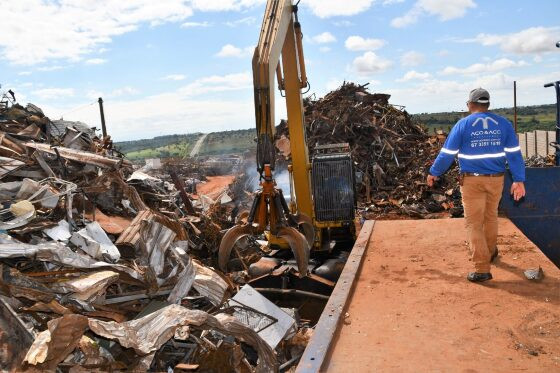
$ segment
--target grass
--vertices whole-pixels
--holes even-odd
[[[554,130],[556,121],[555,116],[555,105],[539,105],[535,106],[530,106],[518,107],[518,132],[529,132],[535,130]],[[435,129],[441,129],[448,131],[458,120],[467,115],[467,112],[444,112],[440,113],[425,113],[412,115],[413,117],[426,125],[430,130]],[[513,123],[514,116],[513,113],[513,108],[499,108],[490,110],[507,118]]]
[[[116,147],[127,156],[127,158],[133,161],[140,161],[147,158],[161,158],[174,157],[179,158],[188,156],[195,144],[202,134],[196,133],[197,134],[164,136],[148,139],[116,143]],[[212,155],[236,153],[242,153],[247,150],[253,149],[257,146],[254,140],[256,134],[254,129],[248,129],[246,130],[238,130],[210,133],[206,138],[199,152],[199,155]]]

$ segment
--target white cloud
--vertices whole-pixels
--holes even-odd
[[[476,6],[473,0],[418,0],[409,11],[402,16],[394,18],[391,22],[391,26],[399,28],[408,26],[417,22],[419,18],[427,14],[434,16],[438,16],[441,21],[446,21],[457,18],[463,17],[470,8],[475,8]]]
[[[336,42],[336,39],[334,35],[333,35],[329,32],[324,32],[319,34],[312,37],[311,40],[315,43],[320,44],[324,44]]]
[[[334,21],[333,24],[338,27],[350,27],[355,25],[354,23],[348,20],[342,20],[338,21]]]
[[[331,51],[331,48],[326,46],[323,46],[319,48],[320,51],[324,53]]]
[[[405,82],[413,80],[419,81],[420,80],[425,80],[430,78],[433,76],[429,73],[422,73],[412,70],[405,73],[403,77],[399,79],[396,80],[399,82]]]
[[[218,131],[253,127],[254,123],[254,113],[252,93],[252,76],[249,71],[243,73],[220,76],[202,77],[178,89],[152,96],[132,99],[125,97],[105,101],[104,109],[108,124],[108,130],[115,141],[145,138],[169,134]],[[55,107],[44,102],[32,101],[41,107],[48,116],[54,119],[65,113],[64,118],[70,120],[80,120],[92,125],[99,125],[99,114],[97,105],[88,105],[79,110],[70,111],[77,105],[69,105],[65,107]],[[281,113],[280,101],[278,102]]]
[[[125,86],[120,88],[115,89],[107,93],[100,91],[95,90],[91,90],[86,93],[86,97],[93,100],[101,97],[106,99],[111,98],[116,98],[126,96],[135,95],[141,92],[137,90],[138,89],[129,86]]]
[[[204,22],[186,22],[182,23],[180,27],[183,28],[187,28],[206,27],[210,27],[212,24],[207,21],[202,21]]]
[[[532,27],[515,33],[505,34],[478,34],[475,38],[462,40],[462,42],[477,42],[484,46],[491,46],[498,45],[503,51],[518,54],[528,54],[548,52],[555,50],[555,44],[560,38],[560,27]]]
[[[252,75],[248,72],[244,72],[242,73],[230,74],[221,76],[219,75],[215,75],[198,79],[187,85],[180,88],[178,91],[181,95],[199,95],[210,92],[222,92],[239,90],[244,89],[250,89],[252,86]]]
[[[237,11],[249,8],[266,3],[266,0],[191,0],[192,5],[194,9],[204,11]]]
[[[443,49],[439,51],[438,51],[437,55],[441,57],[443,57],[448,56],[450,52],[448,50],[444,49]]]
[[[421,53],[414,51],[411,51],[404,53],[401,57],[400,61],[402,66],[416,66],[421,64],[424,63],[425,59],[424,55]]]
[[[37,68],[37,71],[47,72],[50,71],[54,71],[59,70],[64,68],[63,66],[59,65],[52,65],[50,66],[45,66]]]
[[[384,0],[383,3],[384,6],[391,5],[399,3],[402,3],[406,0]]]
[[[514,61],[506,58],[502,58],[492,62],[486,63],[476,63],[464,68],[452,67],[454,66],[448,66],[441,71],[441,74],[445,75],[458,74],[470,75],[477,74],[500,71],[506,69],[516,67],[520,67],[528,65],[526,61]]]
[[[140,93],[140,91],[135,88],[128,86],[124,86],[126,87],[119,88],[114,90],[110,92],[109,97],[119,97],[129,95],[134,95]]]
[[[74,88],[42,88],[44,89],[35,90],[30,93],[42,100],[53,100],[70,97],[74,96]]]
[[[195,10],[206,11],[241,11],[264,4],[265,0],[167,0],[163,3],[146,0],[125,1],[119,0],[104,0],[101,6],[97,1],[80,1],[70,0],[62,1],[40,0],[2,2],[2,22],[3,30],[0,34],[0,58],[19,65],[35,65],[50,60],[80,61],[86,55],[106,46],[111,43],[113,38],[135,30],[145,24],[153,26],[173,22],[184,22]]]
[[[227,57],[231,57],[242,58],[246,57],[251,56],[254,50],[254,47],[251,47],[239,48],[231,44],[225,44],[221,49],[216,55],[218,57],[226,58]]]
[[[251,16],[247,17],[246,17],[232,21],[228,21],[224,23],[226,25],[230,27],[246,26],[250,26],[255,24],[257,20],[255,17]]]
[[[185,75],[181,74],[169,74],[171,75],[167,75],[161,78],[163,80],[167,80],[180,81],[185,79],[186,77]]]
[[[95,58],[91,59],[87,59],[85,62],[85,64],[90,65],[98,65],[106,63],[107,61],[106,59],[98,58]]]
[[[330,78],[327,82],[325,86],[327,91],[332,91],[338,88],[342,85],[344,81],[340,79],[334,78]]]
[[[18,75],[23,76],[27,76],[32,74],[32,72],[30,71],[22,71],[18,73]]]
[[[553,102],[553,96],[542,87],[542,82],[553,81],[560,73],[558,68],[547,73],[513,77],[500,72],[470,78],[464,81],[432,79],[420,80],[405,88],[390,88],[385,91],[392,95],[391,102],[398,104],[407,105],[407,109],[410,113],[466,110],[465,103],[468,97],[468,92],[477,87],[483,87],[489,90],[491,97],[491,108],[508,107],[513,106],[512,93],[513,81],[517,80],[518,92],[518,105],[533,105]],[[422,95],[417,94],[422,91]]]
[[[312,12],[317,16],[321,18],[327,18],[335,16],[349,16],[358,14],[370,8],[374,0],[354,0],[350,1],[332,0],[308,0],[301,3],[311,9]]]
[[[387,69],[393,65],[391,61],[378,56],[373,52],[369,51],[360,56],[355,58],[352,64],[354,71],[361,75],[367,75],[381,72]]]
[[[378,49],[385,45],[387,43],[381,39],[368,38],[364,38],[360,36],[351,36],[346,39],[345,43],[345,47],[349,50],[354,51],[370,51]]]
[[[2,19],[3,31],[0,35],[0,47],[2,47],[2,57],[15,64],[31,65],[41,63],[50,59],[63,59],[77,61],[84,55],[94,51],[111,42],[111,38],[134,30],[144,23],[156,24],[183,20],[192,14],[192,8],[182,0],[170,0],[162,7],[160,3],[147,0],[130,1],[108,0],[101,7],[97,2],[91,1],[78,2],[74,1],[55,2],[44,0],[5,2],[2,6]]]

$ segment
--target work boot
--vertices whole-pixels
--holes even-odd
[[[491,257],[490,262],[493,263],[498,256],[499,254],[498,249],[496,246],[495,249]]]
[[[467,279],[472,282],[483,282],[492,279],[492,277],[491,273],[484,273],[472,272],[468,274]]]

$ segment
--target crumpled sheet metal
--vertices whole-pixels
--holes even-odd
[[[50,242],[34,245],[22,243],[17,241],[5,234],[0,234],[0,258],[10,258],[25,257],[36,260],[55,263],[75,268],[86,268],[90,269],[97,268],[105,268],[109,267],[120,273],[123,273],[140,282],[144,282],[144,276],[131,268],[123,265],[113,264],[95,260],[85,255],[74,252],[64,245],[58,242]]]
[[[70,241],[95,259],[104,260],[115,262],[120,259],[120,253],[116,246],[112,242],[99,224],[95,221],[88,224],[82,229],[74,233],[71,238]]]
[[[88,328],[88,317],[75,314],[69,314],[52,320],[47,323],[48,329],[39,334],[29,349],[24,361],[32,365],[36,365],[43,371],[54,371],[59,363],[63,361],[77,346],[81,337]]]
[[[99,190],[99,192],[109,191],[114,187],[113,183],[117,185],[132,204],[135,210],[140,211],[150,209],[144,202],[135,188],[127,184],[124,180],[121,174],[117,171],[105,171],[102,175],[93,180],[90,184],[91,187]]]
[[[130,161],[118,158],[107,157],[93,153],[59,146],[53,147],[49,144],[36,143],[32,142],[23,143],[24,146],[52,154],[57,154],[56,149],[62,158],[93,165],[103,168],[114,168],[122,166],[132,168]]]
[[[81,277],[64,282],[58,283],[51,286],[54,290],[63,291],[67,293],[73,293],[71,297],[77,299],[90,302],[94,302],[105,294],[106,288],[119,279],[119,274],[116,272],[106,270],[97,272],[89,273]]]
[[[196,273],[194,265],[192,260],[187,255],[186,258],[182,260],[183,270],[179,273],[177,282],[166,300],[170,303],[176,304],[180,303],[182,299],[186,296],[192,287],[195,280]]]
[[[188,235],[185,229],[181,223],[170,219],[162,214],[146,208],[145,210],[140,210],[128,227],[124,230],[115,243],[118,246],[126,246],[133,247],[136,249],[141,249],[141,243],[140,245],[142,224],[143,220],[151,221],[155,221],[165,226],[173,231],[176,235],[176,240],[185,241],[188,239]]]
[[[89,327],[94,333],[106,338],[117,340],[124,348],[133,348],[139,355],[147,355],[157,350],[168,340],[173,337],[176,329],[183,326],[191,325],[207,329],[214,329],[224,334],[233,336],[251,345],[258,353],[259,357],[257,372],[267,373],[276,371],[276,357],[269,345],[253,331],[230,316],[222,315],[215,317],[203,311],[188,309],[179,305],[174,304],[138,319],[129,321],[123,323],[107,322],[94,319],[89,319]]]
[[[17,297],[24,298],[35,301],[49,302],[56,298],[56,293],[51,289],[27,276],[23,274],[16,269],[0,264],[0,293],[3,293],[12,297]]]
[[[44,233],[52,239],[56,241],[65,241],[69,240],[72,236],[70,232],[70,227],[69,223],[65,220],[60,220],[56,226],[43,230]]]
[[[150,267],[154,272],[157,278],[163,273],[165,262],[165,255],[167,250],[177,235],[172,230],[153,220],[152,221],[144,220],[141,223],[141,229],[140,231],[142,254],[149,264]]]
[[[229,288],[229,284],[216,272],[211,269],[200,264],[195,261],[193,261],[196,274],[193,286],[198,293],[208,298],[213,305],[218,306],[222,304],[224,300],[226,292]]]

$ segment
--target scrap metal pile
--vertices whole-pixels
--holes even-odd
[[[525,163],[526,167],[554,167],[555,165],[555,155],[550,155],[544,156],[538,155],[534,155],[526,159],[525,158]]]
[[[245,283],[242,275],[226,275],[214,269],[220,233],[234,223],[225,213],[233,210],[231,199],[221,197],[206,205],[194,198],[185,183],[187,176],[175,169],[168,181],[134,169],[113,147],[109,137],[101,138],[83,124],[49,120],[36,105],[4,105],[0,110],[0,371],[53,371],[86,372],[118,371],[272,372],[292,366],[301,354],[311,331],[301,325],[296,308],[281,309]],[[243,181],[232,186],[232,195],[243,193]],[[258,244],[253,256],[244,266],[260,258]]]
[[[422,125],[414,121],[404,109],[387,103],[391,95],[367,92],[366,85],[358,85],[351,83],[345,83],[319,100],[305,99],[306,134],[311,157],[316,146],[348,142],[356,169],[361,177],[357,182],[359,205],[362,215],[367,218],[394,218],[403,215],[421,218],[430,217],[448,210],[453,216],[463,215],[459,188],[457,184],[458,170],[455,165],[440,181],[434,188],[428,188],[425,182],[426,172],[436,156],[445,138],[442,132],[431,136]],[[277,129],[277,146],[282,153],[289,156],[285,150],[289,135],[287,125],[283,122]]]

